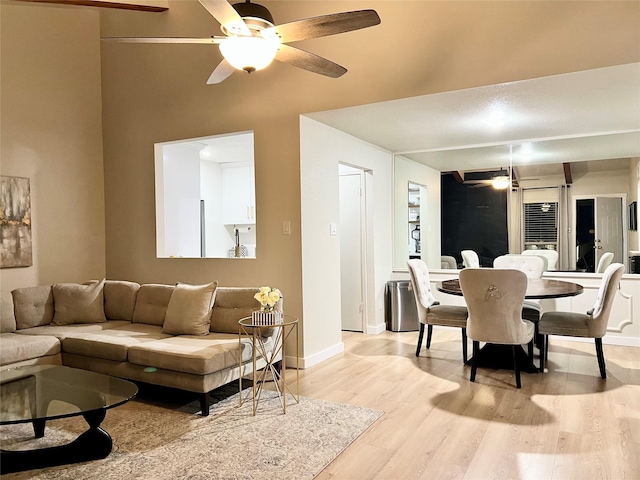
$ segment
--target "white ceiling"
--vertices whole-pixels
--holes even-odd
[[[610,67],[398,100],[329,111],[312,113],[307,116],[366,141],[441,171],[462,170],[478,170],[509,165],[510,155],[514,165],[572,162],[640,157],[640,62]],[[527,142],[532,143],[532,153],[526,157],[520,156],[520,146]]]
[[[194,138],[162,143],[163,146],[172,145],[178,145],[199,151],[202,160],[218,163],[254,163],[254,141],[253,132],[240,132],[238,133],[226,134],[207,137]]]

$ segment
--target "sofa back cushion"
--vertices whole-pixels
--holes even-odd
[[[182,283],[177,284],[171,296],[167,309],[163,326],[162,332],[167,334],[178,335],[207,335],[209,332],[212,307],[218,282],[216,281],[209,284],[201,285],[190,285]]]
[[[95,323],[106,322],[104,310],[104,289],[105,279],[100,281],[82,285],[73,283],[60,283],[52,285],[53,298],[54,302],[54,315],[51,323],[54,325],[64,325],[86,323]]]
[[[52,286],[36,286],[16,289],[11,292],[13,300],[15,318],[17,329],[23,329],[47,325],[51,324],[54,314],[54,303],[52,290]]]
[[[221,333],[238,333],[239,327],[238,321],[245,317],[250,317],[253,311],[259,310],[261,304],[253,297],[259,290],[258,288],[242,287],[219,287],[216,292],[215,300],[211,318],[210,331]],[[274,308],[278,311],[282,311],[282,298]]]
[[[136,297],[135,308],[133,313],[132,322],[162,326],[163,324],[167,308],[175,286],[158,284],[143,284],[139,289]]]
[[[107,319],[112,320],[132,320],[135,307],[137,294],[140,288],[139,284],[134,282],[124,281],[106,280],[104,287],[104,311]]]

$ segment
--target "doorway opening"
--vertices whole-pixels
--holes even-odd
[[[374,303],[367,299],[372,298],[368,287],[373,284],[371,271],[373,263],[369,256],[373,252],[372,243],[371,221],[369,217],[371,213],[368,203],[373,197],[369,194],[371,182],[371,172],[360,168],[340,163],[339,169],[340,239],[341,318],[341,324],[342,330],[365,332],[368,324],[368,319],[371,314],[368,307]]]
[[[595,272],[595,219],[595,199],[580,199],[576,201],[576,242],[577,254],[576,269],[581,271],[590,272]]]
[[[626,250],[625,227],[623,206],[626,200],[621,196],[597,196],[584,198],[576,198],[575,203],[576,270],[595,273],[601,256],[608,251],[614,254],[613,262],[627,263],[623,254]]]

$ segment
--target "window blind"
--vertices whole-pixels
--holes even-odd
[[[524,203],[524,217],[525,243],[557,243],[558,227],[557,202],[538,202],[534,203]]]

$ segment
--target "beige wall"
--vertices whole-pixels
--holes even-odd
[[[287,313],[302,316],[302,271],[300,227],[300,174],[299,115],[303,113],[638,61],[640,57],[639,2],[477,2],[395,1],[366,2],[332,1],[265,2],[279,23],[342,10],[374,7],[383,19],[380,27],[296,44],[345,65],[350,71],[337,81],[280,64],[252,75],[237,73],[222,84],[212,87],[204,83],[220,58],[217,48],[205,45],[152,45],[106,44],[101,45],[104,160],[106,211],[106,270],[108,277],[150,282],[201,282],[217,279],[224,285],[274,285],[284,290]],[[223,259],[155,259],[153,143],[245,130],[255,131],[258,259],[243,261]],[[198,2],[169,1],[170,11],[160,14],[106,10],[100,11],[102,36],[206,36],[219,34],[218,27]],[[88,22],[73,23],[79,15],[96,15],[93,9],[36,7],[22,7],[54,14],[44,25],[26,23],[5,35],[3,18],[3,54],[5,38],[38,37],[57,28],[67,34],[42,38],[38,55],[47,56],[48,45],[60,45],[65,55],[77,58],[72,52],[95,46],[99,36]],[[33,95],[49,115],[66,108],[56,105],[58,93],[48,89],[47,78],[76,74],[82,67],[73,61],[45,62],[47,68],[37,71],[38,60],[23,56],[18,76],[33,89]],[[43,127],[55,141],[95,146],[93,128],[64,128],[54,120]],[[55,236],[38,265],[53,263],[71,268],[67,258],[85,252],[75,244]],[[65,190],[99,196],[102,191],[94,185],[95,168],[77,166],[73,187]],[[87,88],[77,87],[76,103],[84,103],[84,96],[98,96],[100,87],[89,80]],[[27,149],[37,147],[39,140],[30,134],[31,127],[13,124],[5,128],[17,129],[25,137]],[[50,162],[53,178],[62,181],[69,177],[57,170],[69,163],[68,155]],[[18,83],[7,88],[4,82],[5,59],[3,55],[3,97],[20,98],[22,88]],[[62,215],[54,202],[46,213],[47,223],[60,222]],[[57,267],[57,279],[81,276]],[[291,235],[282,235],[282,221],[291,220]],[[80,232],[90,231],[86,223],[73,225]],[[101,243],[100,229],[96,230],[96,244]],[[92,166],[95,159],[88,155],[85,159]],[[98,264],[103,260],[103,254],[96,254]],[[42,81],[30,84],[39,75]]]
[[[15,288],[57,282],[80,282],[105,276],[105,229],[102,142],[99,13],[92,9],[50,8],[19,4],[0,5],[1,62],[1,127],[0,170],[2,175],[30,178],[32,215],[33,267],[0,269],[1,315],[12,315],[10,291]]]

